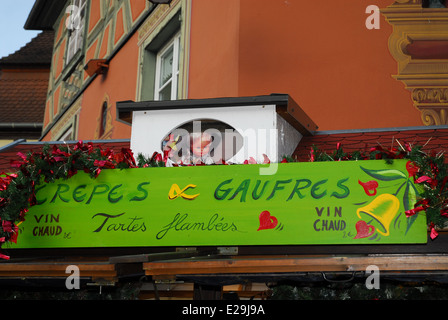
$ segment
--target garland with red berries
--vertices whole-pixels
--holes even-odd
[[[80,141],[72,147],[68,145],[44,145],[41,152],[18,153],[18,160],[11,161],[11,166],[15,169],[15,173],[9,174],[4,173],[0,174],[0,245],[9,242],[17,243],[18,225],[24,220],[30,207],[36,205],[35,187],[44,182],[50,183],[60,179],[68,179],[79,171],[83,171],[89,174],[92,178],[96,178],[103,169],[120,169],[144,167],[161,167],[166,166],[167,152],[162,155],[155,152],[150,159],[138,154],[137,161],[129,148],[122,148],[120,152],[115,152],[109,148],[105,149],[99,146],[94,147],[92,143],[84,143]],[[316,147],[311,148],[310,161],[343,161],[383,159],[390,162],[396,159],[408,159],[408,172],[421,187],[419,198],[414,208],[405,212],[409,217],[425,211],[432,238],[437,236],[436,228],[443,228],[448,218],[448,167],[442,154],[428,153],[423,152],[421,146],[412,147],[408,144],[399,144],[399,148],[388,149],[378,146],[366,150],[349,153],[344,152],[340,144],[337,144],[336,150],[331,154],[321,151]],[[282,162],[295,162],[296,160],[290,157],[284,157]],[[251,157],[245,164],[256,163]],[[0,254],[0,258],[9,259],[6,255]]]
[[[51,183],[59,179],[68,179],[79,171],[83,171],[89,174],[92,178],[96,178],[103,169],[120,169],[137,167],[134,157],[130,149],[124,148],[118,153],[110,149],[104,149],[100,147],[94,147],[92,143],[84,143],[80,140],[75,146],[61,145],[61,146],[45,144],[41,152],[31,152],[26,155],[18,152],[18,160],[11,160],[11,167],[15,169],[15,173],[9,174],[4,173],[0,174],[0,246],[7,242],[17,242],[18,226],[24,220],[29,208],[36,204],[35,187],[43,182]],[[6,255],[0,254],[0,258],[9,259]]]

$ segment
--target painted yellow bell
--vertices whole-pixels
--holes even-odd
[[[362,219],[366,216],[371,219],[373,218],[377,223],[374,224],[377,231],[381,234],[385,236],[389,236],[389,230],[390,224],[396,215],[400,207],[400,203],[397,197],[391,194],[383,194],[376,197],[372,202],[365,206],[358,209],[357,214],[360,219]]]

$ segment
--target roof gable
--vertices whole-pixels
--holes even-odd
[[[0,68],[6,66],[39,65],[50,66],[51,62],[52,54],[53,50],[54,32],[52,31],[45,31],[40,33],[27,44],[20,49],[13,53],[7,56],[0,59]]]

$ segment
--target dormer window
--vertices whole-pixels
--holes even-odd
[[[175,100],[177,99],[179,71],[179,56],[180,38],[180,34],[177,34],[161,49],[157,55],[156,66],[155,92],[154,96],[156,100]]]

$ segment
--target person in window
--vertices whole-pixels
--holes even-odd
[[[192,133],[190,137],[190,164],[196,165],[205,164],[207,165],[215,163],[210,155],[212,143],[212,136],[206,132],[203,133]]]
[[[205,164],[207,165],[214,164],[214,161],[210,154],[212,147],[212,143],[213,139],[211,135],[205,132],[204,133],[198,132],[200,133],[193,133],[185,135],[176,135],[172,134],[168,135],[162,145],[164,155],[167,159],[166,164],[167,167],[177,166],[200,165]]]

